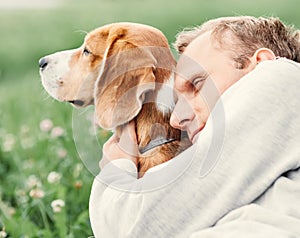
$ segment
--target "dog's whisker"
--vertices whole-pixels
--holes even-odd
[[[89,33],[87,31],[81,30],[76,30],[75,33],[79,33],[83,35],[87,35]]]
[[[79,111],[78,115],[81,116],[88,112],[89,110],[89,108],[87,107],[83,108],[82,108],[80,112]]]
[[[41,95],[43,101],[49,100],[49,98],[51,98],[49,94],[47,94],[44,90],[43,92],[42,90]]]

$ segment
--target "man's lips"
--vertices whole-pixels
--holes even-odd
[[[203,129],[205,126],[205,124],[202,125],[204,126],[202,126],[198,129],[193,132],[190,136],[190,141],[194,144],[195,143],[197,138],[199,134]]]

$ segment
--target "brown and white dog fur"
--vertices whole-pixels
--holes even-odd
[[[75,106],[86,106],[94,103],[97,121],[102,128],[116,130],[120,135],[123,125],[135,119],[137,139],[139,148],[143,148],[156,138],[162,138],[173,139],[173,141],[161,145],[139,155],[138,162],[139,178],[150,168],[169,160],[188,147],[190,143],[187,138],[182,138],[181,131],[170,127],[169,120],[174,104],[174,99],[172,93],[173,70],[176,62],[169,48],[168,42],[162,32],[155,28],[146,25],[131,23],[113,23],[96,29],[86,35],[83,45],[77,49],[62,51],[44,57],[39,60],[42,83],[47,92],[55,99],[72,103]]]

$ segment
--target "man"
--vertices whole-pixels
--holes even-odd
[[[299,112],[300,103],[298,89],[300,85],[300,65],[294,62],[300,60],[299,54],[300,50],[299,33],[284,25],[276,18],[230,17],[212,20],[195,29],[180,34],[175,45],[182,54],[177,65],[175,81],[177,100],[171,119],[171,125],[187,132],[194,145],[174,159],[157,172],[146,174],[141,180],[136,178],[135,156],[136,152],[134,125],[130,124],[121,138],[112,137],[103,148],[102,170],[95,180],[91,194],[90,207],[91,222],[96,237],[263,237],[296,237],[300,235],[300,171],[300,137]]]
[[[248,17],[236,17],[230,18],[226,17],[209,21],[201,26],[179,34],[175,46],[180,53],[184,56],[179,60],[176,72],[177,76],[175,82],[175,87],[180,96],[170,122],[172,126],[189,132],[191,141],[197,136],[192,133],[198,132],[206,122],[210,112],[202,97],[198,97],[202,87],[207,79],[211,78],[216,88],[220,95],[242,77],[254,69],[256,65],[265,60],[273,60],[277,56],[284,57],[298,62],[300,61],[299,32],[283,25],[280,20]],[[192,61],[196,62],[201,67],[189,67]],[[187,102],[193,110],[187,110]],[[188,98],[186,102],[183,98]]]

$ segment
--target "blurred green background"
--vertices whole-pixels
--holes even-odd
[[[122,21],[138,22],[151,25],[163,31],[171,44],[175,39],[176,33],[185,27],[195,26],[209,19],[222,16],[235,15],[273,16],[281,18],[285,23],[300,27],[300,19],[297,0],[254,0],[250,1],[234,0],[187,0],[183,1],[175,0],[87,0],[83,1],[75,0],[56,1],[46,0],[42,1],[30,0],[0,0],[0,139],[0,237],[87,237],[92,235],[88,217],[88,201],[93,175],[83,164],[77,152],[73,138],[72,123],[73,108],[68,104],[56,102],[47,95],[41,85],[38,70],[38,59],[43,56],[61,50],[78,47],[82,42],[86,32],[107,23]],[[99,130],[99,147],[110,134]],[[95,158],[96,163],[101,155]]]

